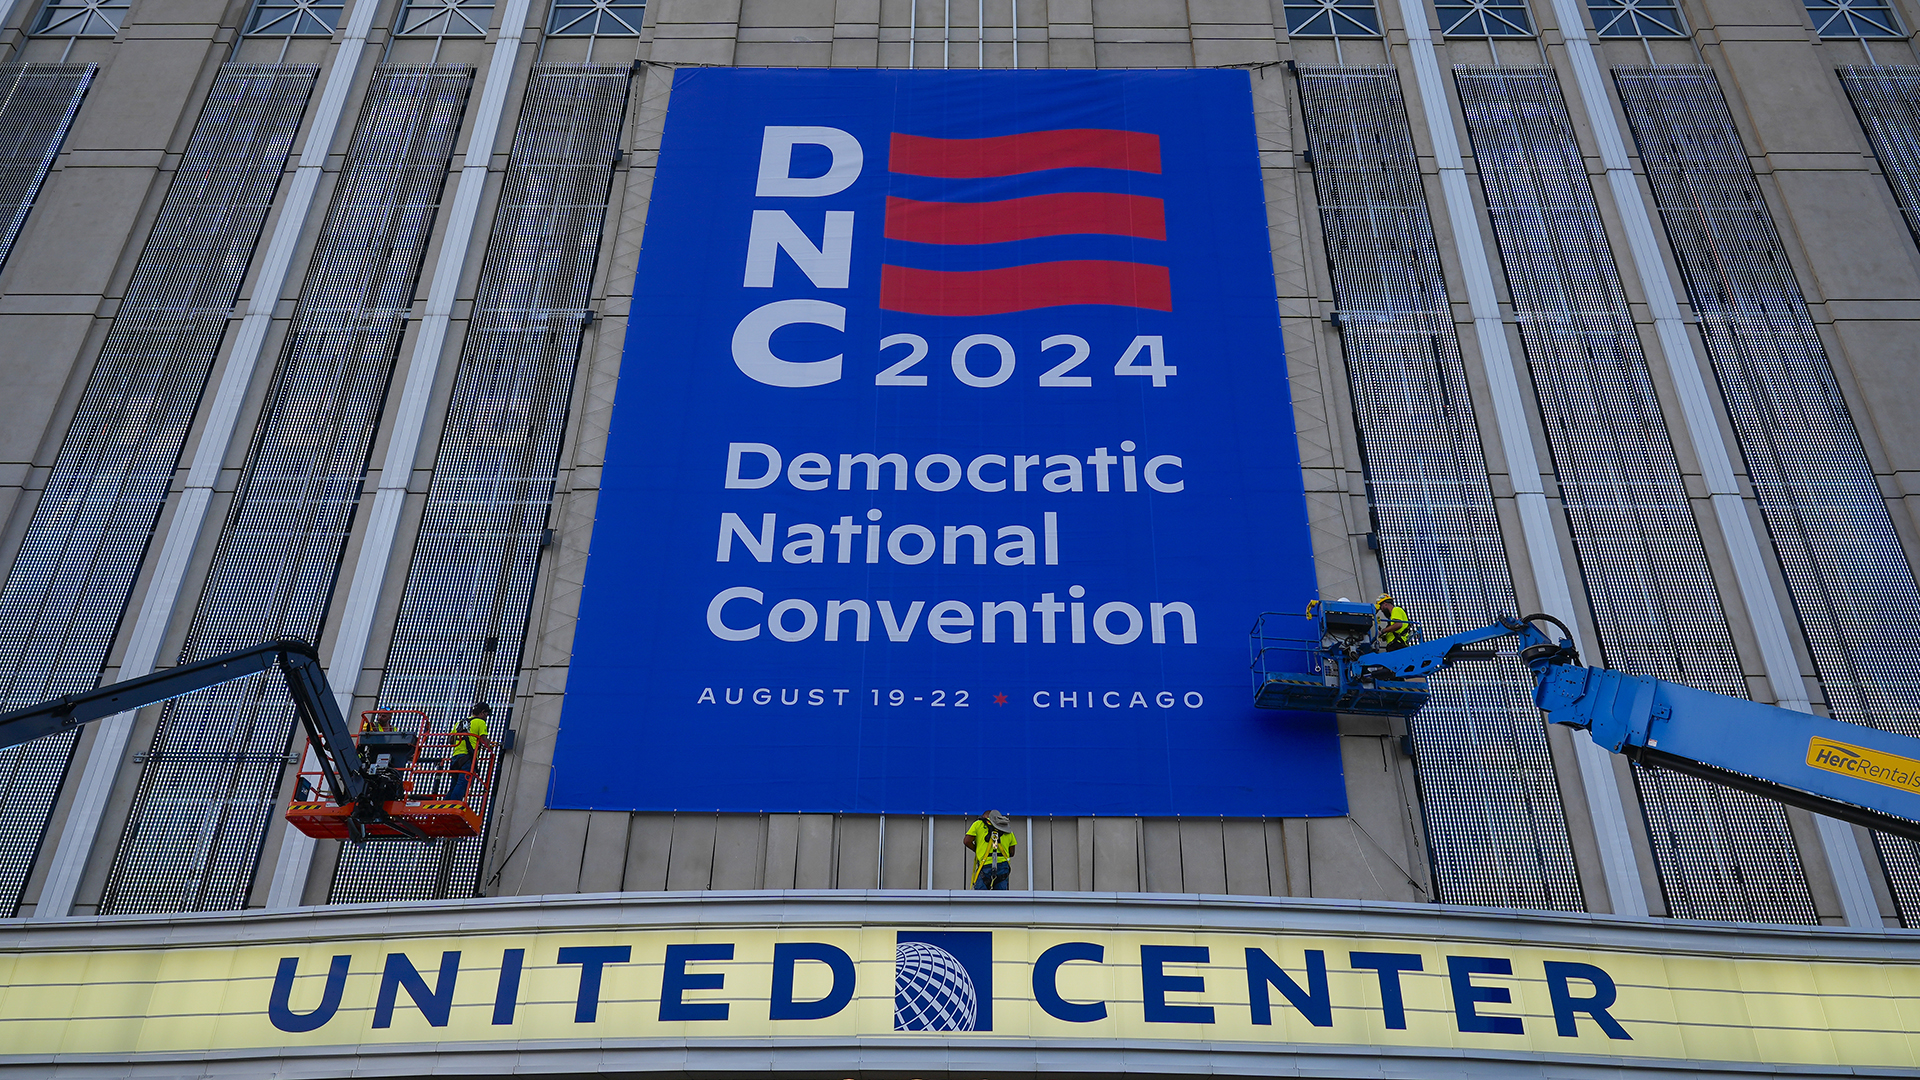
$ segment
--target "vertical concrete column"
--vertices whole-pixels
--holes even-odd
[[[1465,172],[1449,100],[1423,0],[1399,0],[1417,89],[1431,139],[1447,213],[1461,265],[1476,337],[1490,389],[1498,436],[1511,479],[1529,563],[1542,608],[1574,628],[1579,625],[1544,489],[1520,387],[1499,308],[1492,273]],[[1648,910],[1611,755],[1597,746],[1585,732],[1575,732],[1573,740],[1607,886],[1607,894],[1614,915],[1646,916]]]
[[[188,564],[205,522],[214,487],[228,452],[247,390],[263,358],[265,341],[349,95],[381,0],[353,0],[343,39],[330,66],[300,159],[272,233],[263,251],[253,290],[192,455],[183,491],[171,518],[119,670],[121,680],[150,674],[180,595]],[[36,917],[66,917],[99,832],[100,822],[133,731],[133,713],[101,721],[67,814],[36,911]]]
[[[507,0],[495,46],[480,91],[473,124],[446,223],[424,313],[410,358],[401,398],[392,415],[388,448],[327,668],[342,712],[350,713],[354,689],[363,666],[372,623],[392,563],[397,530],[439,369],[464,268],[472,245],[475,223],[528,15],[530,0]],[[298,906],[311,866],[316,841],[302,832],[286,830],[265,905],[270,909]]]
[[[1683,320],[1648,209],[1628,157],[1608,90],[1577,0],[1552,0],[1581,104],[1592,131],[1628,243],[1630,258],[1654,320],[1658,351],[1672,377],[1690,439],[1732,564],[1732,569],[1759,646],[1763,668],[1781,706],[1809,713],[1811,708],[1783,614],[1726,446],[1693,345]],[[1882,925],[1867,869],[1850,825],[1818,814],[1814,816],[1849,926],[1878,928]]]

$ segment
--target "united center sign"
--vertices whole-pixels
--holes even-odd
[[[1289,1057],[1564,1063],[1603,1061],[1616,1068],[1781,1066],[1787,1071],[1910,1069],[1919,1057],[1920,948],[1909,935],[1727,927],[1372,904],[1261,899],[844,893],[527,899],[293,914],[17,923],[0,938],[0,1074],[62,1068],[114,1073],[272,1070],[425,1073],[457,1066],[469,1072],[652,1069],[667,1055],[693,1071],[879,1067],[1031,1071],[1035,1062],[1113,1069],[1143,1053],[1169,1053],[1174,1061],[1205,1048],[1210,1072],[1274,1072]]]

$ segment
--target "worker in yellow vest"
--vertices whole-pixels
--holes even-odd
[[[1411,643],[1411,626],[1406,611],[1395,604],[1391,595],[1382,593],[1376,601],[1375,629],[1375,646],[1378,651],[1391,651],[1403,648]]]
[[[973,822],[963,840],[965,846],[974,853],[974,870],[972,888],[979,890],[1008,890],[1010,886],[1011,861],[1017,840],[1011,830],[1011,823],[1007,816],[998,810],[989,810]]]
[[[469,718],[455,724],[452,742],[452,754],[449,765],[453,775],[447,798],[454,800],[465,800],[477,751],[484,742],[487,732],[487,719],[490,715],[490,706],[484,701],[473,705]]]

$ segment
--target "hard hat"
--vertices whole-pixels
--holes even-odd
[[[1383,593],[1376,599],[1376,605],[1387,603],[1391,603],[1393,599],[1390,594]]]
[[[991,828],[999,832],[1007,832],[1011,830],[1011,821],[1005,814],[998,810],[990,810],[981,816]]]

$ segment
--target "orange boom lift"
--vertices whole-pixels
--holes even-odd
[[[447,797],[458,775],[451,767],[452,735],[430,731],[426,713],[416,710],[373,710],[364,714],[359,734],[349,731],[312,644],[289,637],[0,714],[0,749],[278,667],[310,741],[287,816],[290,824],[311,837],[354,841],[475,836],[479,834],[498,756],[498,745],[479,736],[463,799]]]

